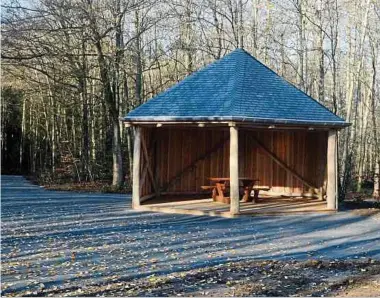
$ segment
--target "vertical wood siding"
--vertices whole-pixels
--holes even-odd
[[[257,144],[252,138],[252,135],[256,138],[290,167],[303,177],[319,188],[323,185],[326,166],[327,136],[325,132],[289,131],[274,131],[264,130],[256,131],[239,129],[239,176],[256,178],[260,180],[259,184],[270,186],[272,192],[287,194],[297,194],[308,192],[308,188],[296,178],[273,161]],[[166,191],[171,192],[199,192],[202,185],[209,185],[208,177],[229,177],[229,132],[227,128],[161,128],[143,128],[142,137],[147,145],[148,150],[155,150],[150,161],[157,180],[157,184],[161,187],[165,186],[171,179],[211,149],[226,139],[224,145],[204,159],[197,162],[190,170],[185,172],[180,178],[175,180]],[[148,174],[146,174],[142,184],[142,196],[153,193],[154,189]],[[142,172],[146,158],[142,157]]]

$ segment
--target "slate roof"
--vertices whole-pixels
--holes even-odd
[[[349,125],[345,120],[337,116],[324,106],[278,75],[242,49],[237,49],[224,57],[195,72],[165,91],[128,113],[124,119],[126,121],[158,121],[162,122],[169,121],[247,121],[265,124],[289,124],[340,127]]]

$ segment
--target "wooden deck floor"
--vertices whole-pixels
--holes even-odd
[[[273,197],[267,197],[265,198],[260,198],[257,203],[247,202],[246,203],[240,202],[240,216],[265,215],[274,215],[291,214],[317,212],[334,212],[334,210],[328,210],[327,207],[326,202],[311,198],[295,198]],[[179,197],[172,197],[163,197],[159,199],[154,198],[148,201],[139,207],[138,210],[147,211],[155,211],[167,213],[216,216],[232,217],[229,211],[229,205],[217,202],[214,202],[211,198]]]

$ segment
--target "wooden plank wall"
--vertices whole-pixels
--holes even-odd
[[[279,166],[257,145],[252,136],[256,137],[269,149],[284,161],[299,174],[318,187],[323,185],[326,164],[327,136],[326,132],[290,131],[278,131],[266,130],[256,131],[239,129],[239,175],[243,177],[254,177],[260,179],[260,184],[270,186],[273,193],[298,194],[309,191],[301,182]],[[151,162],[158,186],[164,186],[178,173],[223,140],[229,138],[229,132],[228,128],[160,128],[142,128],[142,137],[145,141],[149,151],[154,150]],[[227,140],[222,147],[203,160],[197,162],[193,168],[178,179],[166,190],[170,192],[199,192],[202,185],[209,185],[208,177],[229,177],[229,141]],[[154,189],[147,173],[142,181],[141,196],[153,193]],[[145,159],[143,157],[141,169],[143,171]]]
[[[257,144],[252,138],[252,135],[259,140],[272,152],[300,175],[318,187],[323,186],[326,165],[327,141],[327,137],[326,132],[288,131],[246,131],[242,130],[239,135],[240,139],[240,171],[239,176],[256,177],[260,180],[261,185],[270,186],[273,193],[290,194],[300,194],[310,191],[307,187],[290,173],[286,171],[270,158]]]

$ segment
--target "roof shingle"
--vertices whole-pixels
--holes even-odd
[[[237,49],[221,59],[214,62],[200,70],[193,73],[180,82],[128,113],[123,120],[128,121],[247,121],[259,123],[273,123],[336,126],[341,127],[349,125],[344,120],[333,113],[324,106],[278,75],[242,49]]]

